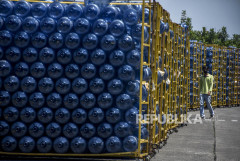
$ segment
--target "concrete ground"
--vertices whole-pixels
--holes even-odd
[[[178,133],[171,134],[168,140],[166,145],[150,160],[153,161],[214,161],[240,161],[240,107],[233,107],[231,108],[216,108],[215,111],[216,116],[214,120],[210,120],[208,119],[204,120],[202,124],[199,123],[195,124],[187,124],[189,125],[179,129]],[[209,114],[208,110],[205,110],[206,118],[209,118]],[[193,112],[189,112],[189,114],[199,114],[199,111],[195,111]]]

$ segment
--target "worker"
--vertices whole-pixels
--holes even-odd
[[[209,110],[210,114],[210,118],[212,118],[214,117],[214,113],[213,109],[211,105],[211,99],[213,84],[213,79],[214,79],[212,75],[210,74],[209,73],[207,66],[203,66],[203,76],[201,76],[200,81],[200,115],[202,119],[205,119],[204,108],[204,101],[205,101]]]

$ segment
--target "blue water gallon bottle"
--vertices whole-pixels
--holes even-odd
[[[55,88],[57,92],[61,94],[65,94],[69,92],[71,88],[71,84],[69,80],[66,78],[61,78],[58,80],[57,81],[55,85]]]
[[[98,136],[99,136],[104,139],[105,139],[111,136],[113,132],[113,128],[112,128],[111,124],[107,123],[104,123],[100,124],[97,128],[97,132]]]
[[[138,110],[136,107],[134,107],[126,111],[125,115],[125,119],[128,124],[132,125],[136,125],[138,122],[137,123],[139,111]]]
[[[92,50],[96,48],[98,44],[98,39],[96,35],[92,33],[90,33],[86,35],[83,37],[82,43],[83,47],[89,50]]]
[[[152,72],[150,67],[147,67],[147,66],[143,66],[143,79],[144,81],[149,81],[151,78],[152,77]],[[164,77],[164,78],[166,78]],[[166,80],[166,79],[165,80]]]
[[[72,113],[71,118],[72,116],[72,121],[77,124],[81,124],[85,123],[85,122],[87,118],[87,114],[85,110],[81,108],[79,108],[75,109]]]
[[[80,154],[85,152],[87,145],[86,140],[84,138],[80,137],[76,137],[73,139],[72,140],[70,144],[70,147],[73,153],[75,153]]]
[[[124,87],[124,86],[121,80],[117,79],[112,79],[114,80],[109,81],[107,87],[109,93],[113,95],[118,95],[123,91]]]
[[[19,84],[19,79],[15,76],[10,76],[5,79],[3,85],[4,83],[4,86],[5,90],[11,92],[16,92],[14,91],[18,90],[20,83]]]
[[[102,109],[100,108],[92,108],[88,113],[88,118],[90,121],[91,122],[95,124],[97,124],[101,122],[104,118],[104,113]]]
[[[68,142],[67,138],[63,137],[59,136],[61,137],[56,138],[53,143],[53,148],[56,153],[66,153],[68,151],[69,147],[69,140]]]
[[[29,71],[29,66],[26,64],[28,63],[21,62],[17,63],[14,67],[14,72],[17,77],[24,77],[28,75]]]
[[[95,94],[99,94],[99,93],[103,92],[104,88],[105,88],[105,84],[103,80],[104,79],[99,78],[95,78],[91,80],[89,86],[90,91]]]
[[[138,147],[138,139],[134,136],[128,136],[124,138],[123,143],[123,147],[124,151],[128,152],[132,152],[136,151],[136,150]]]
[[[88,59],[89,55],[88,56],[88,51],[86,49],[82,48],[78,48],[78,49],[74,51],[73,56],[73,61],[74,59],[75,63],[80,64],[86,63]]]
[[[64,125],[63,130],[63,135],[67,138],[71,139],[77,136],[79,131],[79,130],[76,124],[69,122],[71,123],[66,123],[68,124]]]
[[[163,33],[165,30],[165,26],[164,28],[165,25],[163,21],[161,19],[160,21],[160,34],[164,34]]]
[[[22,56],[24,61],[28,63],[32,63],[36,61],[38,58],[38,53],[36,49],[32,47],[28,47],[23,51]]]
[[[120,78],[120,80],[124,81],[128,81],[136,79],[135,78],[135,72],[133,68],[131,66],[127,65],[125,65],[121,66],[118,70],[118,78]]]
[[[55,109],[61,106],[62,102],[62,98],[60,94],[58,93],[54,93],[56,92],[49,94],[46,99],[46,102],[49,107],[53,109]]]
[[[85,93],[88,87],[88,84],[85,79],[81,78],[75,78],[72,83],[72,89],[75,93],[80,94],[84,93],[84,91]]]
[[[15,137],[19,138],[24,136],[27,132],[27,127],[24,123],[20,122],[16,122],[12,124],[11,129],[11,134]]]
[[[118,48],[123,51],[126,52],[132,49],[133,49],[134,45],[134,43],[133,39],[130,35],[126,34],[122,36],[118,41]]]
[[[130,95],[126,94],[122,94],[118,96],[117,96],[116,100],[116,104],[119,109],[124,110],[128,109],[132,107],[132,100]]]
[[[84,64],[81,69],[81,74],[83,78],[88,79],[92,79],[96,74],[96,68],[93,64],[87,63],[88,64]]]
[[[4,135],[8,134],[10,128],[8,124],[6,124],[8,123],[4,121],[0,121],[0,136],[6,136]]]
[[[39,2],[34,2],[36,3],[32,3],[31,12],[33,16],[34,17],[40,19],[44,17],[47,13],[47,7],[45,3]]]
[[[64,4],[62,4],[58,2],[55,2],[51,3],[48,7],[48,15],[53,18],[56,19],[57,19],[63,16],[64,15],[64,11],[65,9],[63,5]]]
[[[61,131],[61,127],[58,123],[52,122],[46,126],[46,130],[44,131],[46,131],[46,135],[51,138],[55,138],[59,136],[60,135],[62,130]]]
[[[80,4],[72,3],[73,4],[69,4],[66,9],[66,13],[67,17],[71,19],[71,20],[75,20],[80,17],[82,17],[83,12],[83,8]]]
[[[17,108],[11,106],[9,107],[8,107],[3,110],[3,118],[8,122],[14,122],[18,119],[19,115],[19,110],[18,112]]]
[[[130,127],[128,123],[126,122],[121,122],[117,123],[114,127],[114,131],[115,135],[121,138],[124,137],[128,136],[130,133]]]
[[[98,106],[102,108],[102,109],[106,109],[112,106],[113,102],[113,98],[111,94],[109,93],[102,93],[98,96],[97,100]]]
[[[12,96],[12,104],[17,107],[23,107],[27,104],[28,98],[25,92],[17,91],[19,92],[15,92]]]
[[[14,151],[17,147],[17,141],[14,137],[10,136],[7,136],[3,138],[1,142],[1,149],[5,152],[10,152]]]
[[[10,92],[4,91],[0,91],[0,107],[2,107],[6,106],[10,103],[11,97],[9,93]]]
[[[92,52],[91,53],[90,57],[91,61],[94,65],[100,65],[104,63],[106,59],[106,55],[104,51],[101,49],[97,49]]]
[[[20,112],[20,117],[21,121],[25,123],[29,123],[33,122],[36,118],[36,112],[33,108],[29,107],[27,107],[23,108]]]
[[[114,36],[109,34],[104,36],[103,36],[100,43],[101,48],[105,51],[110,51],[114,50],[117,45],[117,42]]]
[[[131,66],[137,68],[135,69],[139,69],[140,65],[141,57],[141,53],[137,50],[131,50],[131,51],[127,53],[127,59],[126,59],[128,64],[131,65]]]
[[[32,107],[36,108],[40,108],[44,105],[45,101],[45,98],[43,94],[39,92],[34,92],[36,93],[32,93],[29,97],[29,103]]]
[[[27,47],[30,41],[30,38],[27,32],[23,31],[19,31],[21,32],[16,33],[14,37],[14,42],[16,46],[20,48],[24,48]]]
[[[106,34],[108,30],[108,25],[107,21],[106,21],[103,19],[99,19],[93,23],[92,30],[93,33],[98,36],[102,36]]]
[[[53,113],[51,109],[46,107],[44,107],[40,109],[37,114],[37,117],[40,122],[46,124],[46,123],[50,123],[52,121],[53,117]]]
[[[169,25],[170,24],[166,23],[164,25],[164,30],[165,32],[169,32]]]
[[[94,136],[96,132],[96,130],[94,126],[90,123],[86,123],[82,125],[80,129],[80,133],[82,136],[83,137],[87,139],[88,139]]]
[[[70,78],[68,79],[73,79],[79,76],[80,70],[78,66],[79,65],[74,64],[70,64],[66,66],[65,69],[65,73],[66,77]]]
[[[139,16],[136,10],[134,9],[128,9],[124,11],[124,15],[123,16],[124,22],[128,25],[136,25],[139,19]]]
[[[63,73],[63,67],[58,63],[53,63],[49,65],[47,71],[49,77],[53,79],[57,79],[61,77]]]
[[[38,48],[43,48],[47,43],[47,39],[46,35],[40,32],[38,32],[34,33],[31,37],[31,42],[33,46],[33,47]]]
[[[47,77],[43,77],[45,78],[40,79],[38,83],[38,87],[39,91],[45,94],[51,93],[54,87],[54,83],[51,78]]]
[[[5,60],[0,60],[0,75],[1,77],[5,77],[9,75],[11,71],[12,68],[9,62]]]
[[[131,28],[131,35],[135,40],[140,41],[141,41],[142,33],[142,23],[138,23],[140,24],[135,25],[132,27]],[[149,35],[148,30],[146,26],[144,26],[144,42],[147,42],[148,41]]]
[[[104,148],[104,143],[102,139],[98,137],[94,137],[90,139],[88,143],[88,148],[90,152],[94,154],[98,154],[102,152]]]
[[[79,103],[79,100],[77,95],[73,93],[69,93],[66,95],[65,96],[63,100],[63,103],[65,107],[69,109],[73,109],[77,107]]]
[[[73,22],[67,17],[61,17],[57,22],[57,28],[58,32],[65,34],[70,32],[73,26]]]
[[[55,113],[55,118],[56,122],[57,122],[61,124],[65,124],[69,121],[71,116],[69,111],[65,108],[59,108]]]
[[[11,14],[13,10],[14,5],[12,1],[4,0],[2,0],[0,3],[0,15],[4,17],[5,17]]]
[[[4,23],[4,21],[2,17],[0,17],[0,29],[3,27]]]
[[[106,148],[109,153],[116,153],[121,151],[122,149],[122,144],[121,140],[117,137],[116,136],[112,136],[108,138],[105,143],[106,144]]]
[[[35,147],[35,142],[33,138],[29,136],[26,136],[22,137],[19,141],[19,148],[21,152],[25,153],[29,153],[33,151]]]
[[[10,46],[6,51],[5,54],[5,58],[10,62],[14,63],[18,62],[21,58],[21,52],[19,48],[14,46]]]
[[[113,78],[115,74],[115,71],[113,66],[109,64],[105,64],[101,66],[99,70],[99,76],[104,80],[109,80]]]
[[[96,103],[96,99],[94,95],[92,93],[88,92],[86,93],[84,93],[80,98],[80,103],[83,108],[88,109],[92,108],[95,104]]]
[[[55,32],[56,24],[56,23],[54,19],[49,17],[47,17],[43,18],[40,22],[40,28],[43,33],[49,34],[53,32],[54,30]]]
[[[109,23],[110,23],[116,19],[119,15],[119,12],[117,8],[113,6],[109,6],[111,5],[104,7],[103,11],[101,13],[101,18],[102,18],[108,22]]]
[[[70,33],[67,35],[66,34],[65,43],[66,47],[70,49],[77,49],[75,48],[79,47],[80,41],[81,40],[77,33],[72,33],[74,32]]]
[[[100,8],[95,4],[91,4],[87,5],[84,9],[84,17],[85,17],[89,20],[94,20],[98,18],[100,13]]]
[[[41,123],[37,122],[32,123],[29,127],[28,130],[28,131],[31,137],[32,136],[34,138],[38,138],[42,136],[44,133],[44,127]]]
[[[78,19],[74,21],[74,25],[73,25],[75,32],[82,35],[88,33],[90,30],[91,25],[89,21],[87,19],[83,18],[78,18]]]
[[[49,138],[44,136],[38,139],[36,144],[38,144],[36,146],[37,150],[41,153],[47,153],[51,151],[52,147],[52,140]]]
[[[9,46],[11,44],[12,40],[12,36],[10,32],[6,30],[2,30],[1,32],[0,30],[0,45],[3,46]]]
[[[6,30],[10,31],[11,32],[15,32],[20,29],[21,25],[22,25],[22,21],[21,18],[15,15],[12,15],[8,16],[5,20],[5,26]]]
[[[57,32],[53,33],[52,33],[49,38],[48,41],[48,43],[51,48],[58,49],[62,47],[64,43],[64,39],[62,34]]]
[[[44,47],[46,48],[41,49],[39,53],[39,60],[43,63],[48,64],[53,62],[55,58],[55,54],[54,50],[48,47]]]
[[[120,121],[122,117],[121,118],[122,114],[121,116],[121,111],[117,108],[111,108],[107,110],[106,113],[106,119],[109,123],[114,124]]]
[[[118,37],[124,34],[125,30],[125,25],[123,21],[119,20],[116,20],[112,21],[112,22],[109,27],[109,31],[113,36]]]
[[[24,17],[28,15],[30,13],[31,9],[31,4],[30,6],[29,2],[25,1],[19,1],[15,3],[14,10],[15,15],[22,17]]]

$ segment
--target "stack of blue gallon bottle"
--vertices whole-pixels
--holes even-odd
[[[0,107],[0,151],[9,152],[19,152],[28,153],[32,152],[47,153],[101,153],[134,152],[138,147],[138,125],[135,118],[139,112],[139,91],[142,87],[142,99],[146,100],[148,96],[147,86],[140,87],[140,63],[141,53],[140,49],[141,39],[141,18],[142,10],[140,5],[126,5],[114,6],[110,5],[100,6],[90,3],[85,6],[77,4],[62,4],[58,2],[48,3],[37,2],[31,3],[24,1],[13,2],[6,0],[1,0],[0,5]],[[149,67],[143,65],[143,81],[149,81],[151,77],[151,71]],[[141,139],[147,139],[149,134],[146,125],[141,126]],[[144,28],[144,41],[148,41],[149,37],[147,28]],[[148,21],[149,11],[145,14],[145,22]],[[144,56],[144,62],[148,57],[147,51]]]

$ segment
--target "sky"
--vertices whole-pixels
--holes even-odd
[[[230,37],[232,37],[232,34],[240,34],[240,0],[157,0],[163,7],[165,9],[170,13],[170,16],[173,22],[180,23],[181,15],[182,10],[186,10],[187,14],[187,17],[193,18],[192,19],[193,30],[202,30],[202,27],[206,26],[208,31],[209,29],[214,27],[215,31],[221,30],[222,26],[226,26],[227,27],[227,31]]]

